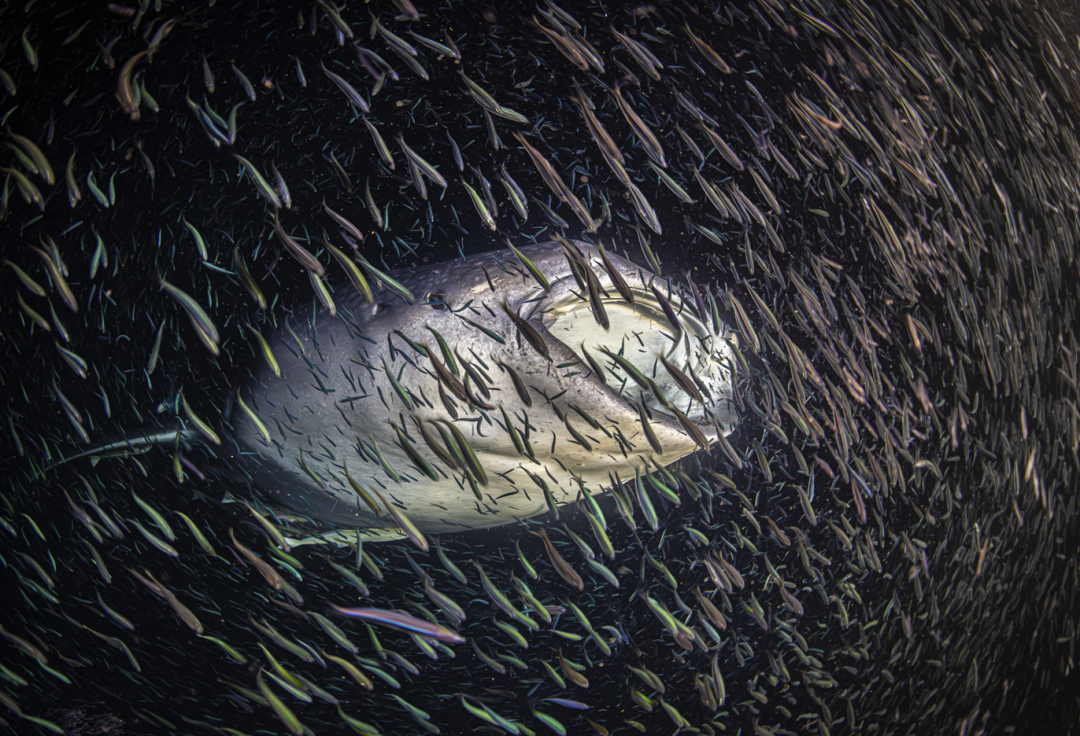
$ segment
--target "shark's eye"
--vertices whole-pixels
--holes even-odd
[[[426,304],[433,309],[441,311],[447,308],[447,304],[444,300],[444,295],[436,291],[427,293],[426,298]]]

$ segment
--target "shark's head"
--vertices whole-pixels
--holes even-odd
[[[496,526],[542,513],[552,505],[576,501],[583,486],[595,494],[611,487],[611,479],[670,464],[715,440],[717,431],[730,432],[736,421],[731,402],[734,361],[728,331],[711,308],[674,284],[618,256],[579,242],[544,244],[390,274],[417,298],[412,305],[388,293],[373,306],[339,290],[340,315],[312,314],[269,340],[283,376],[254,363],[254,379],[239,392],[250,412],[233,411],[236,439],[256,486],[280,504],[318,523],[376,534],[398,528],[384,504],[391,503],[424,533]]]
[[[701,315],[690,294],[617,255],[606,254],[607,266],[617,269],[634,301],[623,298],[595,248],[578,243],[575,247],[586,257],[605,292],[599,299],[608,320],[606,329],[596,318],[592,304],[582,293],[570,272],[553,283],[550,297],[522,309],[531,318],[538,315],[550,344],[562,343],[582,360],[591,357],[602,363],[603,377],[592,371],[587,380],[605,384],[630,404],[642,400],[650,411],[674,418],[670,403],[694,421],[709,425],[714,417],[728,433],[737,419],[730,406],[734,360],[731,345],[736,343],[734,334],[709,312]],[[604,349],[618,354],[660,389],[660,394],[638,385],[619,364],[604,354]],[[664,361],[681,370],[694,384],[706,402],[695,401],[676,376],[665,368]],[[660,299],[665,298],[674,311],[681,329],[679,340]],[[558,273],[560,265],[556,257],[552,270]],[[564,271],[570,268],[564,257]]]

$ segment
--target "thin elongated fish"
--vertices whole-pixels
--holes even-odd
[[[458,634],[444,627],[434,625],[426,621],[399,612],[373,608],[345,608],[333,606],[334,610],[342,615],[359,619],[387,627],[450,643],[462,643],[466,640]]]

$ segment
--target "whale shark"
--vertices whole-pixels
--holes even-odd
[[[347,283],[338,288],[334,314],[316,303],[294,307],[282,326],[268,334],[263,358],[253,357],[223,413],[228,441],[218,457],[250,483],[271,514],[288,519],[312,541],[401,538],[396,510],[424,534],[501,526],[580,499],[582,493],[601,493],[627,478],[672,464],[734,430],[738,420],[732,400],[735,372],[734,335],[717,314],[672,281],[584,241],[553,241],[447,262],[393,271],[370,303]],[[190,422],[139,434],[88,449],[76,457],[129,452],[201,439]]]

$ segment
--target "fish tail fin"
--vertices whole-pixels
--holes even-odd
[[[125,457],[146,452],[155,447],[168,447],[180,443],[186,446],[201,437],[195,429],[178,420],[170,424],[146,426],[120,437],[94,444],[74,455],[57,457],[50,457],[41,472],[88,456],[95,467],[101,459],[109,457]]]

